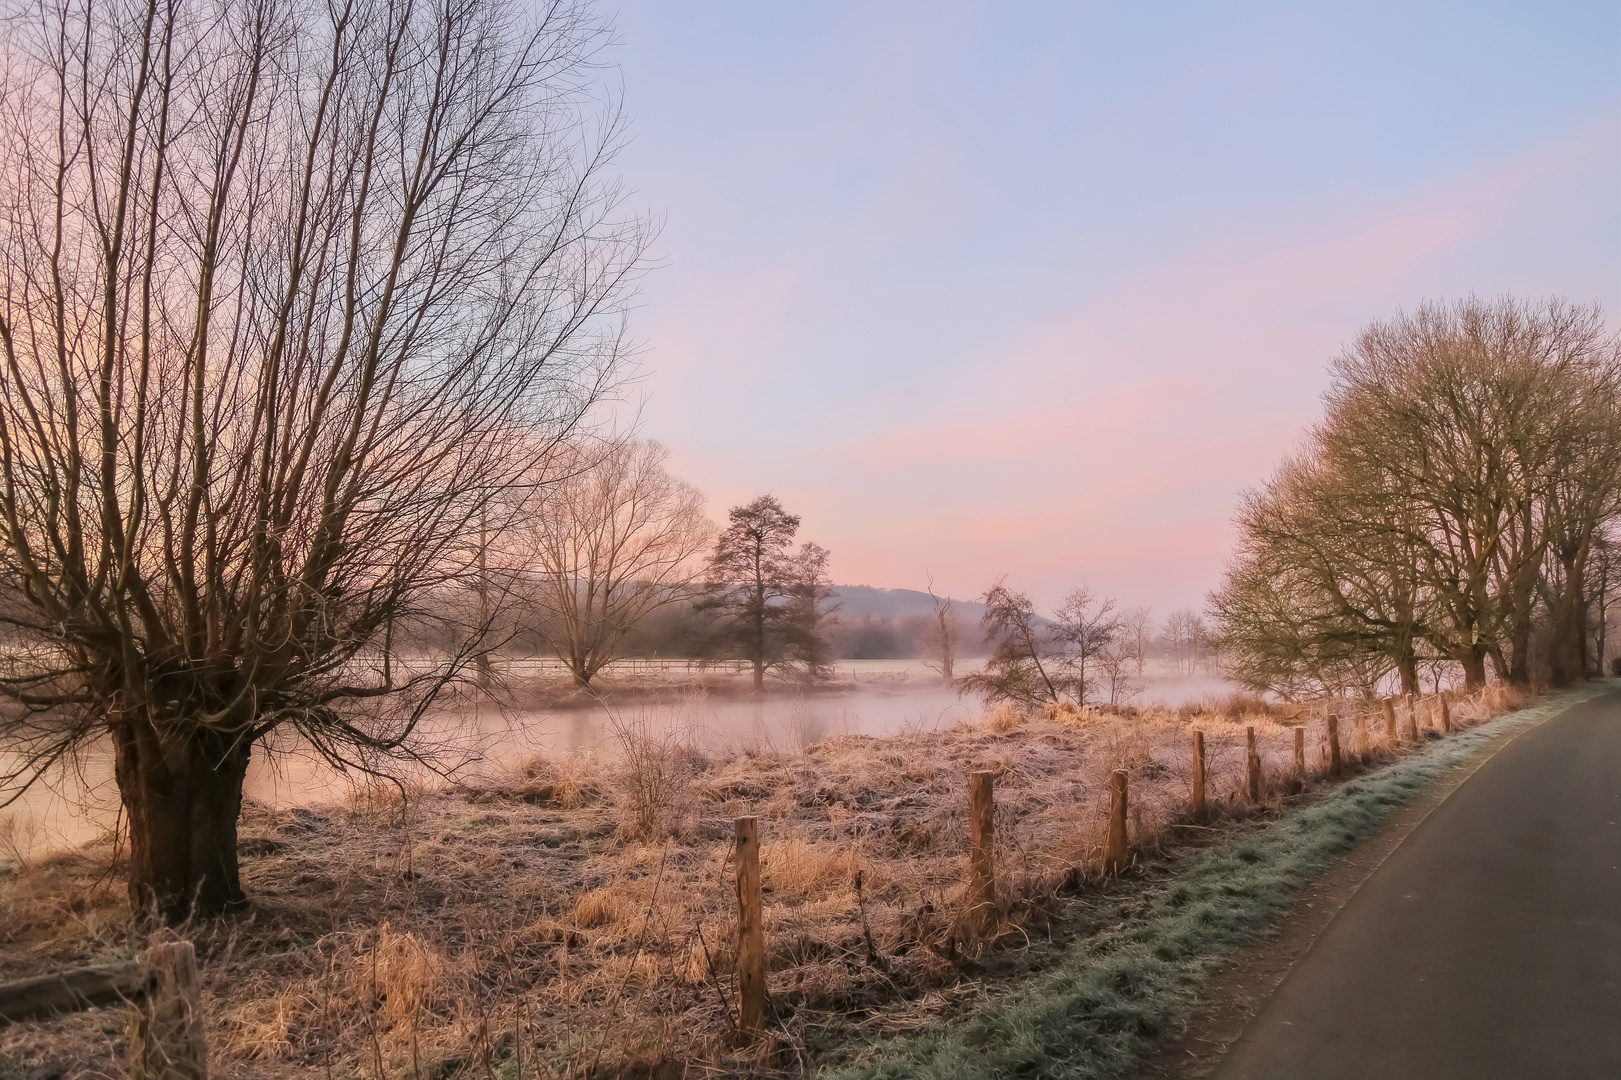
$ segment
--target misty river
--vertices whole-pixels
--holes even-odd
[[[678,726],[683,737],[711,751],[754,746],[793,751],[834,735],[886,736],[907,731],[930,731],[974,720],[984,711],[977,698],[959,696],[920,661],[892,661],[842,661],[837,664],[838,688],[798,695],[783,687],[764,696],[674,695],[670,701],[521,710],[486,707],[435,719],[427,735],[448,750],[446,758],[455,780],[475,781],[515,770],[536,757],[612,756],[615,751],[614,719],[659,728]],[[0,813],[0,862],[35,857],[92,840],[115,824],[119,811],[109,752],[90,748],[68,767],[60,768]],[[256,746],[245,787],[245,796],[273,807],[312,806],[346,800],[364,785],[363,778],[334,770],[305,747],[272,738],[269,748]],[[1229,693],[1234,687],[1214,676],[1175,676],[1150,669],[1132,702],[1175,706]],[[419,768],[415,779],[428,784],[444,782]]]

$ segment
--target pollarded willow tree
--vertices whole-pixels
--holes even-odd
[[[1587,565],[1595,538],[1621,511],[1621,339],[1607,330],[1598,308],[1554,301],[1472,300],[1430,305],[1369,326],[1332,366],[1325,418],[1311,433],[1304,451],[1241,505],[1238,554],[1212,604],[1234,673],[1252,685],[1313,684],[1331,689],[1357,682],[1368,693],[1387,671],[1399,671],[1404,690],[1415,690],[1419,664],[1455,665],[1471,688],[1485,682],[1489,665],[1504,680],[1527,683],[1538,655],[1555,683],[1584,677],[1594,668],[1587,650]]]
[[[593,59],[607,32],[584,8],[559,0],[528,16],[502,1],[123,0],[101,5],[11,2],[0,98],[0,348],[0,619],[5,627],[0,734],[12,794],[85,743],[110,743],[129,836],[131,902],[172,921],[240,904],[235,831],[249,755],[275,730],[293,730],[335,764],[353,766],[420,751],[418,720],[479,652],[486,628],[443,597],[475,587],[481,522],[536,473],[614,375],[623,303],[643,245],[642,225],[619,215],[607,167],[620,133],[615,109],[596,89]],[[437,618],[447,651],[401,661],[393,630]]]

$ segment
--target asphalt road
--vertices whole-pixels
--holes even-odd
[[[1213,1074],[1217,1080],[1450,1080],[1621,1079],[1621,692],[1614,691],[1566,711],[1508,743],[1426,818],[1370,877],[1263,1006]]]

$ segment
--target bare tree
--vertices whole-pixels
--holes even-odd
[[[1084,706],[1088,701],[1097,672],[1097,663],[1102,654],[1116,642],[1121,630],[1121,620],[1115,612],[1114,599],[1094,597],[1087,587],[1083,586],[1066,595],[1056,613],[1053,635],[1060,647],[1055,656],[1056,666],[1060,674],[1057,680],[1074,699],[1076,704]]]
[[[1122,617],[1122,632],[1125,642],[1129,647],[1131,659],[1135,666],[1135,673],[1140,677],[1143,672],[1146,649],[1153,632],[1151,608],[1147,606],[1137,606],[1126,611]]]
[[[1068,700],[1084,706],[1090,698],[1100,656],[1116,638],[1120,627],[1112,599],[1094,597],[1085,586],[1069,593],[1051,620],[1041,620],[1027,595],[1010,590],[1001,579],[981,597],[986,609],[981,621],[993,650],[982,671],[964,677],[957,684],[960,690],[977,694],[986,701],[1003,700],[1029,705]]]
[[[389,755],[419,755],[418,719],[463,677],[485,638],[483,620],[443,598],[477,588],[480,521],[536,472],[614,376],[623,303],[644,242],[641,224],[617,217],[615,188],[603,178],[621,133],[617,113],[592,96],[590,66],[608,31],[574,2],[543,3],[531,22],[494,0],[417,6],[224,0],[202,11],[176,0],[94,6],[11,3],[0,80],[0,619],[5,627],[0,738],[22,761],[3,778],[13,796],[76,747],[103,737],[111,744],[129,837],[131,901],[173,922],[240,904],[235,828],[250,754],[271,731],[289,727],[338,767],[378,768]],[[392,638],[397,623],[440,621],[449,655],[401,659]]]
[[[981,623],[992,650],[981,671],[963,677],[956,684],[961,691],[978,695],[985,701],[1006,700],[1025,705],[1060,701],[1062,691],[1044,661],[1044,635],[1037,625],[1037,614],[1029,597],[1008,588],[1001,578],[980,598],[986,609]]]
[[[932,574],[928,581],[927,590],[933,605],[933,624],[928,642],[932,655],[927,662],[929,667],[937,672],[948,683],[954,679],[954,668],[961,635],[960,624],[953,610],[953,603],[950,599],[937,597],[933,591]]]
[[[577,684],[583,687],[615,656],[617,646],[649,613],[665,605],[694,598],[704,566],[700,556],[711,544],[716,531],[705,515],[703,493],[667,472],[668,451],[657,442],[616,439],[607,441],[575,440],[570,447],[568,467],[554,483],[538,482],[531,497],[521,503],[507,538],[507,556],[515,565],[519,593],[542,616],[537,630],[568,666]]]
[[[1190,609],[1179,609],[1170,613],[1162,629],[1162,639],[1171,651],[1174,671],[1179,675],[1192,675],[1196,655],[1195,630],[1196,614]]]
[[[805,542],[793,558],[792,577],[783,611],[786,650],[784,660],[803,665],[803,674],[810,679],[827,678],[832,670],[827,630],[837,605],[833,600],[833,589],[828,570],[830,551],[812,542]]]
[[[1332,366],[1324,420],[1312,430],[1305,448],[1262,490],[1248,495],[1240,511],[1240,551],[1224,586],[1211,598],[1230,669],[1255,685],[1270,679],[1373,679],[1394,667],[1405,690],[1417,690],[1419,665],[1457,664],[1470,688],[1484,683],[1489,663],[1502,679],[1529,681],[1537,626],[1549,627],[1549,676],[1556,682],[1585,677],[1588,565],[1595,537],[1621,510],[1621,338],[1605,330],[1599,309],[1556,301],[1470,300],[1430,305],[1369,326]]]
[[[1107,685],[1110,706],[1119,706],[1143,690],[1141,684],[1134,682],[1131,677],[1137,653],[1133,645],[1124,639],[1120,639],[1102,649],[1097,655],[1097,667]]]

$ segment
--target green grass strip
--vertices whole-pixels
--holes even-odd
[[[871,1059],[832,1072],[838,1080],[1010,1077],[1104,1080],[1120,1076],[1166,1031],[1194,1009],[1199,990],[1224,956],[1257,938],[1281,916],[1295,893],[1423,788],[1496,737],[1532,725],[1607,688],[1588,685],[1431,744],[1401,760],[1351,780],[1311,804],[1229,844],[1200,853],[1174,878],[1143,895],[1118,898],[1140,911],[1121,928],[1094,935],[1070,948],[1058,967],[1026,981],[973,1015],[873,1047]]]

